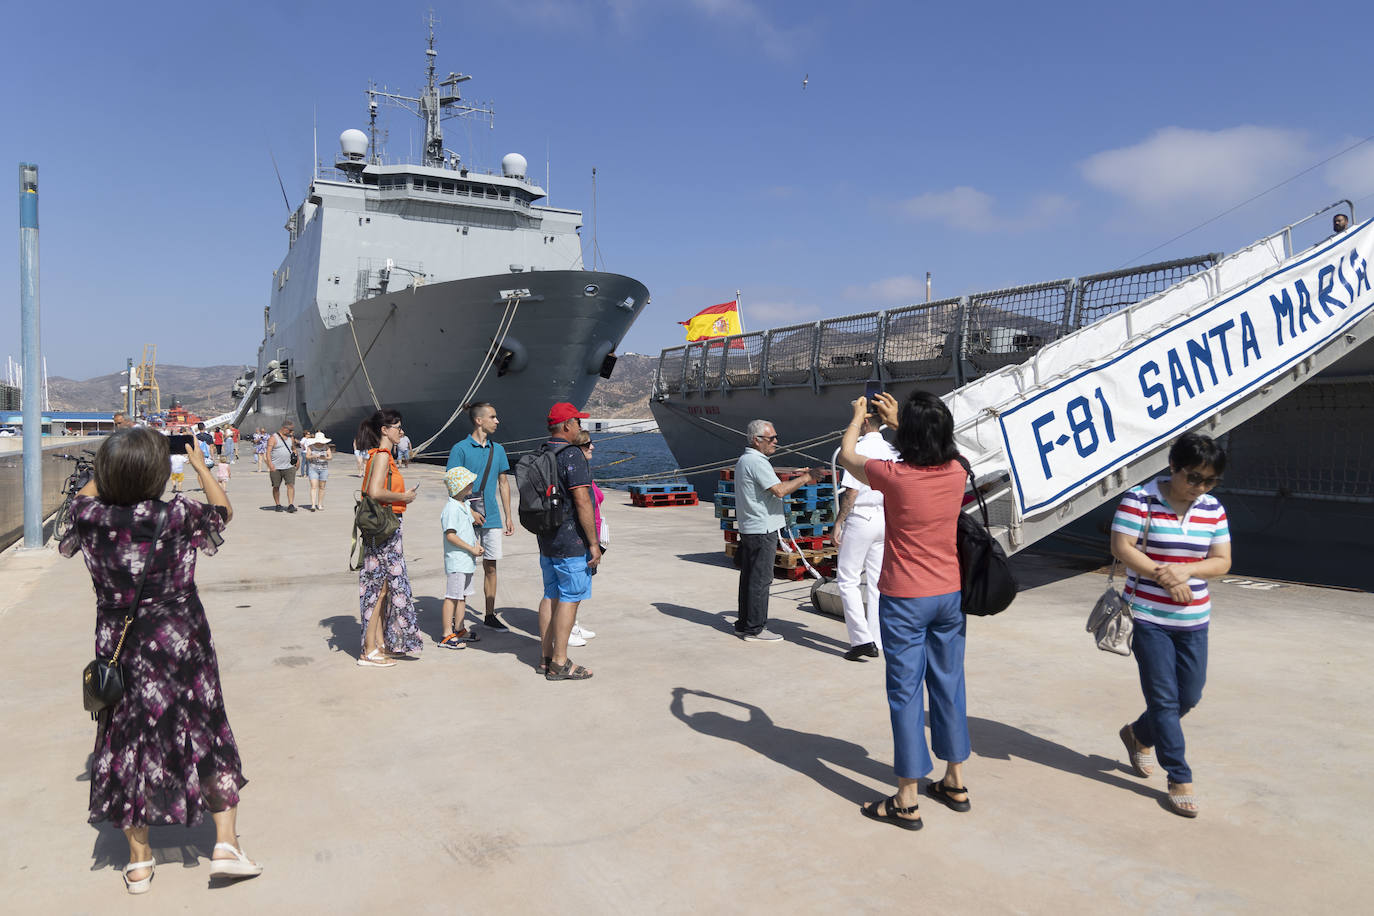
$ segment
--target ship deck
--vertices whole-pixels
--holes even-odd
[[[632,509],[627,494],[609,491],[605,508],[615,538],[581,619],[599,635],[572,656],[597,674],[587,683],[549,683],[533,673],[539,575],[533,538],[517,528],[501,564],[500,614],[511,627],[457,653],[433,647],[443,581],[437,518],[444,492],[439,468],[414,466],[406,474],[424,484],[406,523],[407,557],[428,643],[419,660],[388,669],[357,669],[357,578],[345,568],[355,479],[349,459],[336,459],[324,513],[271,513],[267,478],[240,461],[229,492],[237,510],[219,555],[201,559],[198,580],[218,650],[228,709],[249,778],[237,824],[246,850],[267,867],[262,878],[207,893],[211,826],[152,828],[159,874],[141,908],[150,912],[362,912],[400,903],[413,912],[909,912],[914,905],[952,912],[1353,912],[1365,908],[1374,800],[1365,775],[1373,752],[1374,594],[1236,579],[1216,583],[1208,689],[1185,724],[1204,813],[1192,822],[1163,809],[1164,777],[1141,781],[1126,771],[1117,731],[1141,706],[1133,661],[1095,651],[1082,624],[1105,575],[1028,551],[1014,559],[1027,589],[1003,616],[970,620],[967,663],[973,755],[965,770],[974,810],[960,815],[926,800],[925,829],[912,835],[860,817],[858,803],[890,792],[892,751],[881,663],[846,663],[843,622],[810,611],[807,583],[775,582],[770,613],[783,643],[743,643],[730,634],[738,575],[725,559],[711,506]],[[91,589],[84,565],[49,548],[1,554],[0,643],[8,648],[0,801],[10,898],[40,913],[106,910],[121,896],[126,847],[119,830],[85,824],[92,723],[80,707],[77,676],[91,654]]]

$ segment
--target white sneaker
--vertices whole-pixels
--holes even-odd
[[[594,638],[596,633],[585,627],[575,624],[571,631],[572,635],[577,636],[585,640]]]
[[[568,647],[580,647],[588,645],[586,639],[580,636],[575,631],[569,634],[568,643]]]

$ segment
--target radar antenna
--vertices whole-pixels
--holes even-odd
[[[384,99],[420,117],[425,123],[425,135],[421,165],[438,168],[453,167],[446,161],[441,122],[455,117],[486,121],[489,127],[494,127],[494,109],[464,102],[458,84],[471,80],[471,76],[452,72],[442,80],[437,79],[434,28],[437,22],[431,9],[428,20],[429,31],[426,55],[426,88],[417,98],[371,87],[367,90],[371,130],[371,144],[374,162],[378,161],[375,118],[378,99]]]

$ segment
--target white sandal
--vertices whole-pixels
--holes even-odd
[[[371,653],[360,655],[357,661],[357,665],[363,667],[394,667],[396,662],[381,652],[381,650],[375,650]]]
[[[213,853],[210,868],[210,877],[239,878],[251,878],[260,875],[263,870],[262,866],[250,860],[241,849],[227,843],[217,843],[214,848],[214,852],[223,849],[234,853],[234,858],[213,859]]]
[[[129,894],[142,894],[148,891],[154,875],[155,860],[148,860],[140,862],[132,862],[126,865],[122,871],[122,876]],[[149,872],[147,876],[139,880],[130,880],[128,873],[133,870],[141,869],[146,868]]]

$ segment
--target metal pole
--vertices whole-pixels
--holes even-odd
[[[928,304],[931,300],[932,286],[932,273],[928,270],[926,273],[926,298],[925,300]]]
[[[135,405],[135,392],[133,384],[133,361],[130,356],[127,360],[125,376],[126,388],[126,418],[131,422],[136,422]]]
[[[24,548],[35,549],[42,547],[42,421],[40,351],[38,200],[38,168],[36,164],[21,163],[19,167],[20,191],[20,284],[23,375],[22,400],[23,432]]]

